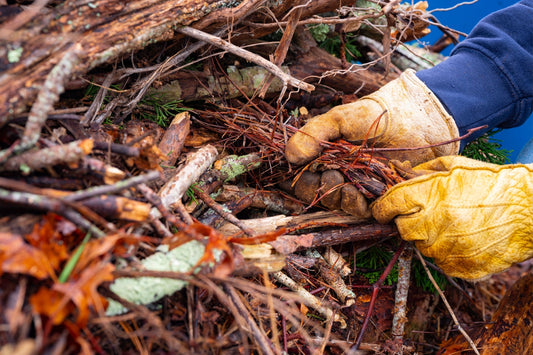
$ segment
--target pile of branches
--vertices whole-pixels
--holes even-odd
[[[292,193],[290,185],[306,168],[288,165],[283,153],[287,140],[310,117],[336,105],[373,92],[407,68],[426,69],[441,59],[437,53],[461,34],[440,24],[424,4],[400,5],[398,1],[284,1],[279,4],[262,0],[218,1],[53,1],[0,5],[0,199],[3,212],[0,225],[0,307],[1,311],[0,352],[112,353],[141,352],[216,353],[341,353],[360,350],[372,352],[415,352],[434,348],[444,338],[405,332],[407,295],[413,249],[400,241],[394,225],[379,225],[369,217],[353,216],[299,200]],[[388,162],[347,142],[336,142],[312,164],[316,170],[340,169],[371,201],[404,178]],[[356,253],[378,245],[390,258],[369,268],[380,274],[373,286],[361,273],[355,273]],[[437,44],[424,48],[405,44],[427,34],[429,24],[437,26],[444,36]],[[398,260],[397,292],[386,283]],[[429,327],[430,312],[425,320],[412,328],[421,331]],[[481,318],[480,313],[472,311],[471,320]],[[446,315],[446,323],[452,328],[453,320]]]

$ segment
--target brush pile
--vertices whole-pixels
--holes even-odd
[[[0,3],[0,285],[0,354],[215,353],[367,353],[433,351],[455,326],[449,315],[437,308],[438,300],[423,272],[410,282],[412,248],[401,243],[394,225],[379,225],[369,217],[328,210],[318,203],[325,193],[303,201],[294,194],[293,183],[307,172],[339,171],[350,185],[355,186],[370,201],[407,176],[368,148],[342,141],[329,143],[321,156],[304,167],[290,166],[283,155],[287,140],[310,117],[373,92],[407,68],[424,69],[443,59],[438,53],[461,34],[440,24],[423,2],[401,6],[398,1],[265,1],[261,0],[159,1],[45,1]],[[456,300],[466,322],[486,321],[496,305],[480,311],[471,306],[471,297],[466,301]],[[442,33],[442,39],[430,47],[417,40],[429,32],[429,24]],[[414,311],[406,315],[408,288],[418,291],[409,300]],[[465,286],[449,280],[462,293]]]

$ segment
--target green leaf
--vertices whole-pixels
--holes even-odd
[[[68,279],[74,268],[79,260],[80,257],[83,251],[85,246],[89,240],[90,238],[90,232],[88,232],[85,236],[82,242],[75,252],[68,261],[62,271],[59,277],[58,281],[61,283],[65,283]]]

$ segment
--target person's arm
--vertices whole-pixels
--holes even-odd
[[[417,72],[417,76],[424,82],[439,99],[454,119],[461,135],[471,128],[487,125],[491,128],[497,127],[506,128],[521,125],[533,112],[533,0],[524,0],[514,5],[491,14],[479,22],[467,38],[454,49],[448,59],[433,68]]]

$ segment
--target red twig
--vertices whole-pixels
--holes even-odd
[[[359,347],[362,341],[363,336],[365,332],[372,314],[379,290],[386,278],[388,276],[399,257],[405,248],[406,242],[402,241],[398,249],[393,256],[391,260],[377,282],[372,285],[372,295],[368,309],[366,313],[364,321],[357,338],[355,344],[351,349],[352,351],[356,351]]]
[[[409,147],[387,148],[361,148],[361,152],[369,152],[376,151],[380,152],[393,151],[405,151],[418,150],[425,149],[448,144],[463,140],[471,135],[477,131],[484,129],[488,127],[488,125],[484,125],[467,130],[467,133],[457,138],[446,141],[428,145],[416,147]]]

